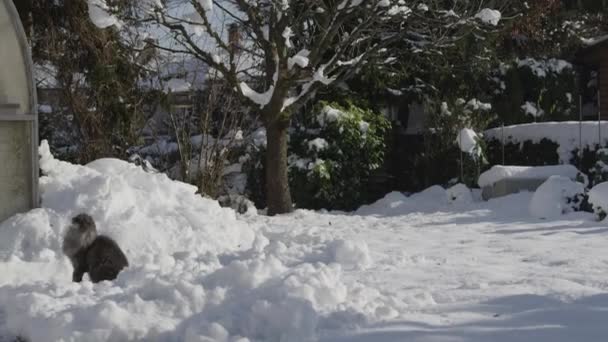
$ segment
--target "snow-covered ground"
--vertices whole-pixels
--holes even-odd
[[[196,189],[118,160],[101,160],[84,167],[56,161],[43,144],[41,165],[46,175],[41,181],[43,208],[13,217],[0,225],[0,331],[6,336],[20,334],[34,341],[223,341],[227,342],[266,341],[296,342],[389,341],[443,342],[466,341],[564,341],[604,341],[608,335],[608,255],[606,247],[608,228],[589,214],[571,213],[553,220],[534,219],[528,212],[532,194],[524,193],[484,202],[476,201],[462,186],[446,191],[437,186],[408,198],[396,192],[352,214],[302,211],[278,217],[266,217],[250,212],[241,216],[193,193]],[[130,265],[116,281],[97,284],[71,282],[71,266],[60,250],[61,237],[71,216],[83,211],[90,212],[97,221],[99,232],[113,236],[128,254]]]

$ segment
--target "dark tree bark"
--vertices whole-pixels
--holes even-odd
[[[268,215],[273,215],[291,212],[293,209],[288,179],[287,149],[288,147],[288,134],[289,120],[281,120],[266,124],[267,132],[267,140],[266,163],[265,167],[266,171],[266,183],[267,195]]]

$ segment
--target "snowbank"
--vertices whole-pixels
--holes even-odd
[[[361,206],[355,213],[356,215],[369,216],[398,216],[408,214],[414,212],[432,212],[446,206],[450,203],[448,196],[448,192],[440,186],[432,186],[419,193],[413,194],[409,197],[399,192],[393,192],[389,193],[383,198],[370,205]]]
[[[550,176],[535,192],[530,203],[529,210],[532,216],[545,219],[553,219],[567,213],[575,211],[581,202],[585,192],[585,187],[582,183],[574,182],[569,178],[561,176]],[[571,201],[576,198],[578,201]]]
[[[528,140],[534,143],[538,143],[545,138],[559,145],[557,151],[561,163],[567,163],[571,160],[573,151],[579,149],[579,139],[580,137],[583,150],[586,147],[593,149],[598,143],[598,122],[582,122],[581,128],[583,133],[579,136],[579,122],[571,121],[566,122],[550,122],[536,123],[508,126],[504,127],[504,131],[505,143],[510,143],[521,144]],[[502,130],[500,127],[485,131],[483,136],[487,139],[495,139],[502,142]],[[600,127],[602,134],[602,146],[608,145],[608,121],[602,121]]]
[[[569,178],[573,180],[581,173],[576,167],[569,165],[536,166],[535,167],[525,166],[510,166],[496,165],[481,174],[478,180],[478,185],[483,188],[483,187],[492,185],[501,180],[509,178],[530,179],[538,179],[549,178],[550,176],[557,175]]]
[[[465,184],[459,183],[446,190],[448,197],[449,201],[453,203],[464,204],[469,204],[474,202],[473,195],[471,191]]]
[[[604,214],[608,213],[608,182],[604,182],[596,185],[589,191],[589,198],[588,200],[590,204],[592,204],[594,211],[599,214],[604,213]]]
[[[195,194],[196,187],[173,181],[161,174],[144,172],[140,167],[119,160],[102,159],[84,166],[74,165],[54,159],[44,141],[40,149],[42,208],[15,216],[0,224],[0,315],[0,342],[6,336],[23,335],[33,342],[60,341],[213,341],[234,342],[263,341],[315,341],[319,329],[347,324],[361,324],[378,309],[386,306],[375,290],[359,284],[347,286],[343,277],[344,269],[365,269],[372,264],[369,248],[364,241],[332,238],[321,239],[288,233],[265,235],[266,221],[254,213],[238,217],[233,210],[221,208],[218,203]],[[82,283],[71,283],[72,267],[61,252],[61,238],[72,216],[83,211],[89,212],[97,222],[99,231],[116,239],[129,259],[130,264],[115,281],[92,284],[86,276]],[[378,312],[394,312],[390,307]]]

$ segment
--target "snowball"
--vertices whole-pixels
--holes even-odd
[[[502,16],[500,11],[487,8],[484,8],[474,16],[481,21],[486,24],[494,26],[497,26]]]
[[[569,178],[562,176],[551,176],[536,190],[531,200],[529,207],[531,215],[538,218],[551,219],[557,218],[564,214],[574,211],[584,195],[585,189],[583,184],[573,181]],[[571,202],[573,198],[578,198],[576,202]]]
[[[459,133],[457,137],[456,141],[460,149],[464,152],[469,154],[478,156],[482,153],[478,142],[479,138],[476,132],[471,129],[467,128],[463,128]]]
[[[473,196],[471,191],[465,184],[459,183],[446,190],[449,201],[453,203],[464,204],[468,204],[473,203]]]
[[[481,187],[489,186],[503,179],[509,178],[530,179],[545,179],[555,175],[566,177],[574,180],[581,174],[579,170],[572,165],[563,165],[541,166],[534,167],[522,166],[511,166],[495,165],[490,169],[481,174],[478,180],[478,185]]]
[[[419,193],[415,193],[408,197],[399,192],[391,192],[381,199],[372,204],[362,206],[355,212],[357,215],[386,216],[396,216],[405,215],[414,212],[432,212],[444,206],[449,204],[448,195],[445,189],[440,186],[435,185],[428,188]]]

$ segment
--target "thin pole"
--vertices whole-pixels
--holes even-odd
[[[502,164],[504,167],[505,163],[505,143],[504,126],[504,122],[502,122],[501,125],[501,131],[502,149]]]
[[[598,109],[598,148],[602,148],[601,131],[601,105],[600,94],[599,89],[597,93]]]
[[[583,168],[582,167],[582,152],[583,154],[582,145],[582,95],[579,95],[579,147],[578,151],[579,163],[579,169]]]
[[[464,183],[464,179],[463,160],[464,160],[463,156],[462,145],[462,128],[459,133],[460,149],[460,175],[461,183],[465,184]]]

